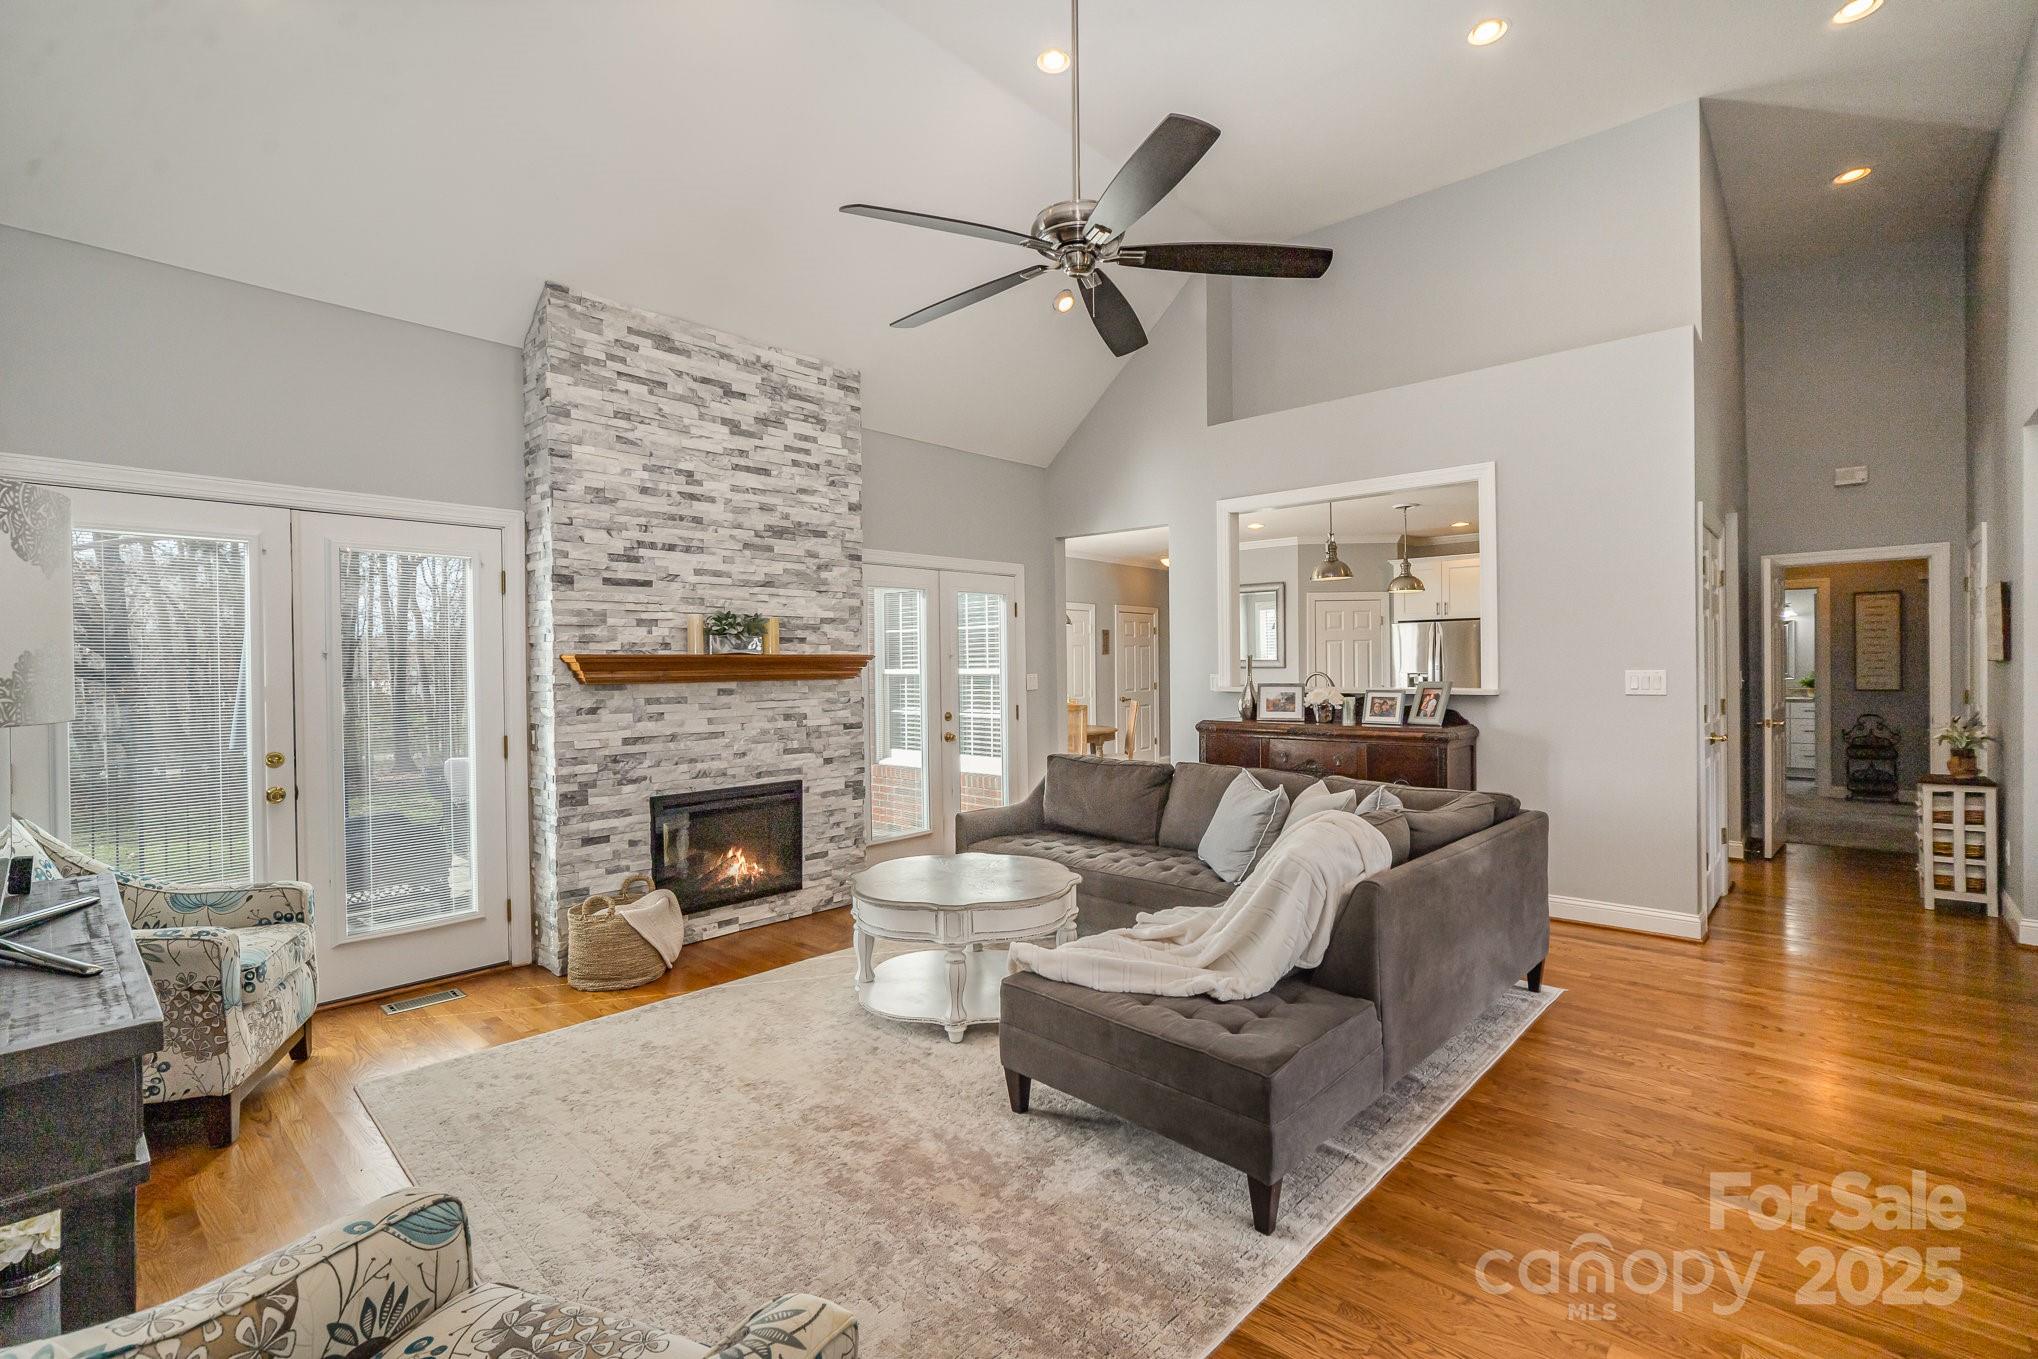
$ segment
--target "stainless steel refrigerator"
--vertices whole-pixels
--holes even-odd
[[[1393,682],[1398,685],[1421,683],[1447,683],[1458,690],[1481,687],[1480,620],[1474,617],[1399,622],[1392,625]]]

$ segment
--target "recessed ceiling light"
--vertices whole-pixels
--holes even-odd
[[[1071,61],[1069,54],[1061,49],[1051,47],[1040,52],[1036,58],[1036,65],[1043,73],[1054,75],[1066,73],[1070,69]]]
[[[1488,46],[1497,42],[1508,32],[1509,26],[1506,20],[1497,18],[1489,18],[1476,23],[1467,36],[1468,43],[1476,47]]]
[[[1867,17],[1881,8],[1884,0],[1849,0],[1833,15],[1832,23],[1839,25],[1851,24]]]
[[[1266,526],[1261,522],[1250,522],[1245,526],[1250,530],[1262,530]]]
[[[1076,300],[1072,290],[1064,289],[1056,295],[1053,305],[1056,311],[1065,314],[1073,310]]]
[[[1453,523],[1449,526],[1454,529],[1463,529],[1472,527],[1471,521],[1458,521]]]
[[[1866,166],[1858,166],[1846,170],[1835,176],[1831,182],[1834,186],[1844,187],[1858,183],[1869,177],[1872,173],[1872,167]]]

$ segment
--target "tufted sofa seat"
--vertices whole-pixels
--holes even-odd
[[[1221,905],[1233,890],[1191,850],[1128,843],[1099,836],[1062,832],[1037,832],[995,837],[971,845],[973,851],[1046,858],[1070,868],[1080,877],[1079,900],[1083,905],[1078,932],[1085,934],[1131,925],[1137,913],[1161,911],[1179,905]]]

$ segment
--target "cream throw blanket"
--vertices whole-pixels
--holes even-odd
[[[1358,881],[1391,867],[1391,846],[1379,830],[1353,813],[1324,809],[1285,828],[1275,845],[1222,905],[1178,908],[1140,915],[1134,926],[1089,936],[1055,948],[1016,942],[1008,950],[1012,967],[1095,990],[1171,996],[1208,995],[1220,1000],[1241,1000],[1265,993],[1293,969],[1317,966],[1326,951],[1339,908]]]

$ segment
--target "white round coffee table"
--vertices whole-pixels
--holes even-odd
[[[900,858],[875,865],[858,874],[852,884],[857,999],[868,1012],[888,1019],[943,1025],[951,1042],[960,1042],[969,1026],[999,1021],[999,987],[1009,968],[1005,943],[1051,938],[1058,943],[1075,938],[1078,875],[1051,860],[1020,856],[967,853]],[[872,965],[873,946],[879,939],[933,946]]]

